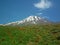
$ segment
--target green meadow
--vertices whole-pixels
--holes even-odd
[[[54,24],[52,25],[33,25],[19,26],[0,26],[0,45],[60,45],[60,24]]]

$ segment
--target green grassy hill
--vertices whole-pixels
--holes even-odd
[[[28,26],[30,25],[24,26],[0,26],[0,45],[60,45],[60,24],[55,24],[57,25],[32,25]]]

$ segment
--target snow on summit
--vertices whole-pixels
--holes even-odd
[[[35,24],[39,23],[37,24],[43,23],[47,23],[48,21],[41,17],[37,16],[30,16],[20,21],[12,22],[5,24],[6,25],[16,25],[25,24],[29,23],[27,24]]]

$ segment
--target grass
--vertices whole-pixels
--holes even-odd
[[[57,25],[37,25],[23,26],[0,26],[0,45],[60,45],[60,24],[55,24]]]

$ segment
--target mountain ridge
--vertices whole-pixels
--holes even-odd
[[[30,16],[20,21],[12,22],[5,24],[0,24],[2,25],[6,25],[4,26],[11,25],[15,25],[26,24],[45,24],[52,23],[50,21],[42,17],[36,16]]]

